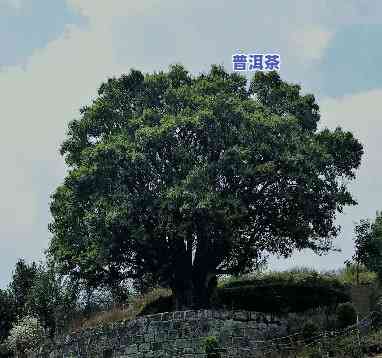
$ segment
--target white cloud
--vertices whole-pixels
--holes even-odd
[[[137,2],[122,0],[111,0],[107,1],[99,0],[67,0],[67,2],[72,8],[76,10],[82,15],[88,17],[94,27],[101,27],[109,24],[117,17],[123,17],[143,14],[145,10],[152,10],[160,6],[160,0],[144,0]]]
[[[290,52],[294,54],[295,59],[300,62],[303,63],[313,64],[321,59],[333,35],[333,33],[324,28],[317,26],[308,26],[304,28],[299,28],[290,33],[289,40]]]
[[[2,169],[0,192],[0,247],[13,253],[15,262],[17,257],[35,258],[41,256],[41,252],[46,246],[48,236],[47,223],[49,195],[63,178],[65,169],[63,162],[58,153],[58,148],[64,137],[68,122],[78,115],[78,109],[88,103],[95,94],[101,82],[112,76],[121,74],[120,67],[114,62],[111,34],[106,27],[98,26],[83,30],[75,26],[68,26],[64,34],[33,54],[24,67],[7,67],[0,70],[0,91],[1,95],[0,118],[1,125],[0,138],[0,158]],[[9,277],[10,267],[1,267],[0,286]]]
[[[1,3],[1,2],[5,2],[5,4],[15,9],[20,9],[22,5],[22,1],[20,0],[0,0],[0,5]]]

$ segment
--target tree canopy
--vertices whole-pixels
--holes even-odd
[[[135,70],[118,78],[111,78],[100,86],[97,98],[88,106],[81,108],[80,118],[72,120],[61,150],[70,169],[64,181],[52,196],[51,210],[53,218],[50,228],[53,235],[48,252],[60,266],[61,271],[89,284],[117,286],[124,278],[145,279],[173,288],[179,306],[207,306],[210,281],[216,274],[236,274],[249,272],[271,253],[288,257],[295,250],[309,248],[320,254],[332,249],[332,240],[340,230],[334,223],[336,212],[341,212],[344,206],[356,204],[347,188],[347,182],[355,177],[355,169],[359,167],[363,151],[362,146],[352,134],[341,129],[317,131],[319,108],[313,95],[301,95],[299,86],[283,82],[276,72],[257,73],[248,86],[246,78],[236,73],[227,73],[222,67],[213,65],[208,73],[192,76],[180,65],[172,65],[168,72],[145,74]]]

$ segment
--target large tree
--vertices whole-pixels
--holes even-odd
[[[246,78],[236,73],[227,73],[222,67],[213,65],[208,74],[192,76],[180,65],[173,65],[168,71],[144,75],[136,70],[101,84],[95,101],[80,110],[81,117],[70,122],[67,138],[60,148],[70,169],[64,182],[53,194],[51,208],[53,219],[50,228],[53,235],[48,253],[60,264],[62,271],[91,285],[114,285],[128,277],[139,279],[144,278],[171,287],[175,293],[178,307],[207,307],[210,282],[219,274],[238,274],[250,271],[270,253],[288,257],[295,250],[309,248],[320,254],[332,249],[332,239],[339,233],[334,221],[337,210],[341,212],[344,206],[355,204],[346,186],[349,179],[354,179],[363,152],[362,146],[351,134],[340,129],[318,131],[319,109],[313,95],[300,95],[300,87],[283,82],[276,72],[256,73],[248,87]]]

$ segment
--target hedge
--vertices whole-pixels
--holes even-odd
[[[283,272],[277,273],[264,274],[250,279],[236,279],[219,286],[211,300],[212,308],[239,309],[271,313],[300,312],[320,307],[328,307],[334,310],[339,304],[350,300],[348,286],[344,285],[334,276],[326,274],[319,274],[315,272]],[[144,308],[141,315],[175,310],[173,296],[169,297],[161,297]]]
[[[218,288],[213,303],[216,307],[223,307],[235,309],[243,309],[264,312],[276,313],[291,312],[300,312],[319,307],[329,307],[334,308],[339,304],[350,300],[348,287],[340,282],[335,276],[326,274],[319,274],[316,272],[279,272],[260,275],[251,279],[243,280],[234,280],[227,283]]]

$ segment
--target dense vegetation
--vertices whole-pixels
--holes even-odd
[[[117,295],[121,281],[132,278],[141,288],[158,284],[173,289],[178,308],[207,307],[216,277],[221,274],[237,275],[252,271],[271,254],[289,256],[296,250],[308,248],[320,254],[331,249],[338,230],[334,222],[336,213],[342,211],[345,206],[355,204],[346,184],[354,178],[363,153],[363,147],[352,134],[341,129],[317,131],[317,125],[320,119],[319,108],[313,95],[301,95],[299,86],[282,81],[277,72],[257,72],[250,83],[241,75],[226,72],[221,66],[212,66],[209,73],[193,77],[180,65],[174,65],[169,71],[145,75],[135,70],[102,84],[93,103],[81,109],[81,117],[70,122],[68,134],[60,149],[70,169],[64,183],[58,187],[52,198],[51,210],[53,218],[50,228],[53,235],[48,253],[63,274],[94,287],[109,286]]]
[[[300,312],[319,307],[334,307],[340,303],[345,302],[350,300],[348,289],[333,275],[321,275],[314,271],[312,272],[297,272],[275,273],[264,275],[260,275],[249,280],[239,280],[227,283],[222,287],[218,288],[216,295],[217,302],[221,305],[227,307],[232,307],[236,309],[245,309],[263,312],[272,312],[276,313],[291,312]]]
[[[302,95],[300,86],[283,82],[276,72],[257,73],[249,84],[243,76],[227,73],[221,66],[212,66],[208,73],[193,77],[179,64],[165,72],[145,74],[135,70],[102,84],[94,101],[80,110],[80,118],[72,121],[61,150],[69,167],[68,175],[52,196],[51,209],[53,220],[49,226],[52,236],[45,263],[27,263],[22,259],[17,262],[9,286],[0,292],[0,357],[13,356],[8,348],[21,349],[36,344],[40,336],[53,337],[72,329],[169,310],[206,307],[253,310],[276,313],[305,313],[316,309],[304,323],[296,316],[296,329],[303,329],[307,338],[318,330],[344,327],[354,322],[354,310],[349,302],[349,286],[382,281],[382,215],[378,214],[374,221],[362,220],[355,226],[355,254],[340,273],[318,273],[311,270],[294,270],[282,273],[262,272],[271,253],[287,257],[297,250],[310,249],[319,254],[329,252],[340,229],[335,224],[335,215],[348,205],[356,204],[347,186],[359,166],[363,152],[362,146],[351,133],[338,128],[333,131],[316,129],[320,119],[319,108],[313,95]],[[345,339],[332,344],[338,354],[347,343]],[[210,354],[214,354],[215,341],[209,340]],[[314,348],[302,357],[314,358]],[[370,342],[381,334],[376,331]]]
[[[223,309],[241,309],[261,312],[276,313],[301,312],[320,307],[324,307],[333,312],[339,303],[350,301],[349,285],[344,284],[335,274],[320,274],[311,270],[277,272],[258,274],[253,277],[245,279],[240,277],[220,282],[212,296],[211,303],[214,308]],[[145,307],[141,314],[149,314],[174,310],[174,297],[170,296],[162,296]]]

